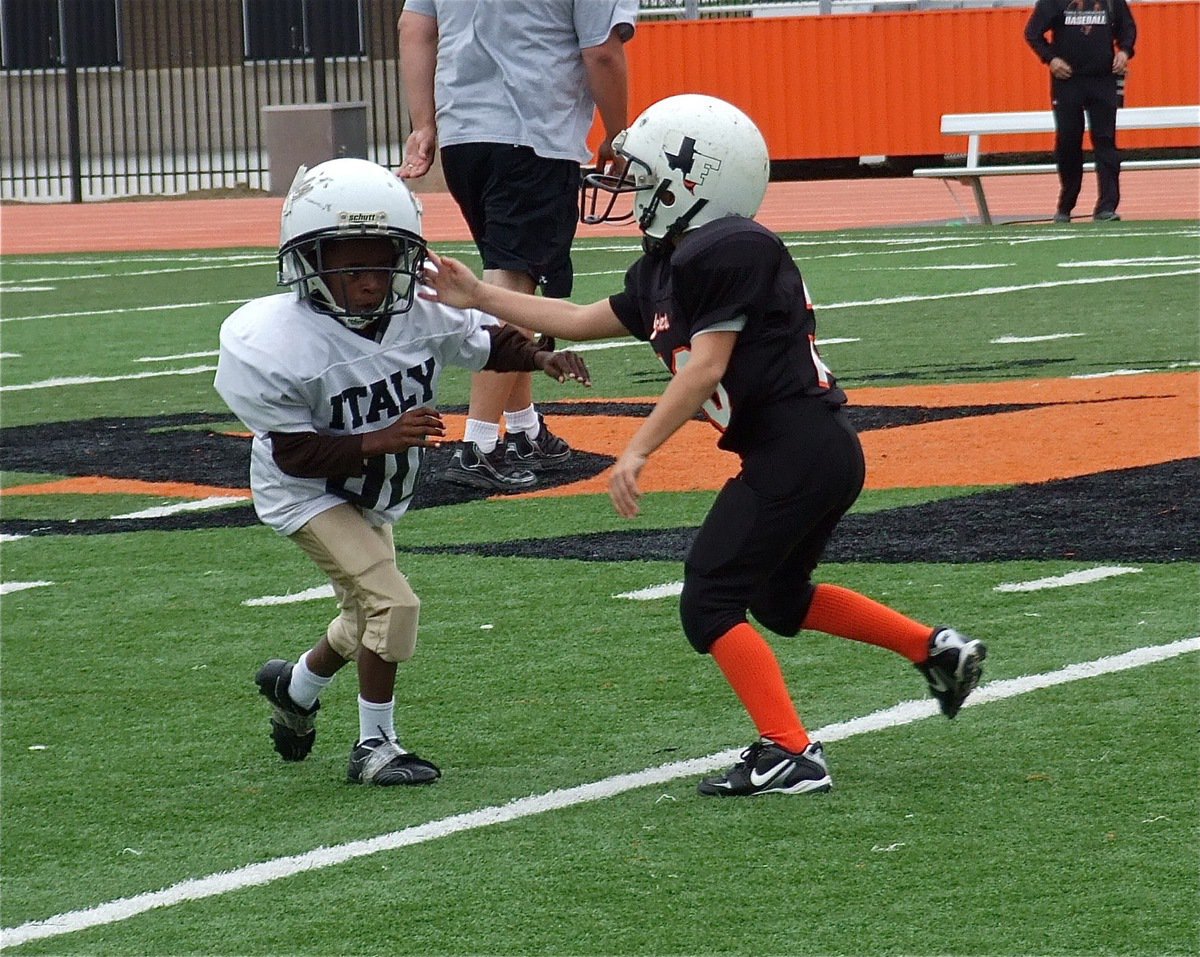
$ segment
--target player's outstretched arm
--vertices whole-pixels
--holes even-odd
[[[466,265],[451,257],[438,255],[430,250],[423,287],[418,294],[423,299],[459,308],[474,308],[490,314],[504,321],[535,332],[575,341],[609,338],[628,334],[606,299],[587,305],[579,305],[566,300],[529,295],[482,282]]]

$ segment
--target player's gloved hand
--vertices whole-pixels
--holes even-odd
[[[564,383],[569,379],[576,381],[588,388],[591,384],[590,374],[583,359],[576,353],[569,351],[550,352],[540,351],[534,355],[534,361],[542,371],[559,382]]]

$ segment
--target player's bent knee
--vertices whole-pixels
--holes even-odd
[[[792,620],[778,614],[772,609],[752,606],[750,610],[758,622],[765,628],[775,634],[786,637],[795,636],[799,630],[799,625]]]
[[[415,652],[419,622],[420,601],[394,563],[390,561],[376,565],[359,578],[362,591],[361,605],[365,620],[361,640],[362,645],[389,662],[401,662],[409,660]]]
[[[338,655],[347,660],[356,660],[360,646],[356,619],[343,614],[331,622],[326,633],[326,638],[329,645]]]
[[[788,637],[795,636],[800,630],[811,604],[815,587],[811,582],[807,582],[798,589],[782,598],[778,596],[756,600],[749,609],[760,624],[777,635]]]
[[[692,647],[700,654],[707,654],[714,643],[730,629],[745,620],[744,610],[716,604],[703,587],[686,577],[679,605],[681,623],[684,633]]]
[[[419,600],[411,604],[400,604],[391,606],[382,615],[369,619],[362,641],[363,646],[379,655],[385,661],[397,663],[409,660],[416,651],[419,611]]]

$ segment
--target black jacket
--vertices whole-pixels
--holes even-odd
[[[1120,48],[1132,59],[1136,37],[1136,25],[1126,0],[1038,0],[1025,27],[1025,39],[1044,64],[1059,56],[1068,63],[1076,76],[1095,76],[1111,74],[1114,48]],[[1048,42],[1045,36],[1048,31],[1051,35]]]

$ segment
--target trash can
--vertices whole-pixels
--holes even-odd
[[[262,108],[268,164],[269,191],[272,196],[285,196],[299,166],[312,166],[330,159],[342,157],[367,158],[367,104],[364,100],[329,103],[313,103],[267,106]]]

